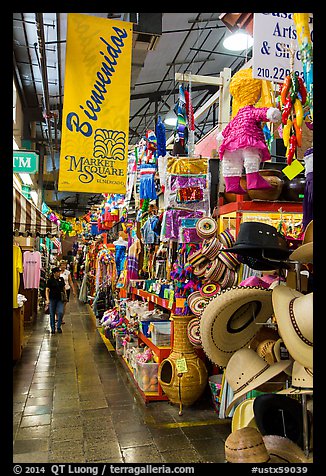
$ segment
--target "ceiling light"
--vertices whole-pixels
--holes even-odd
[[[32,185],[33,185],[33,182],[30,176],[30,174],[26,173],[19,173],[19,175],[23,183],[23,184]]]
[[[244,32],[239,31],[224,39],[223,44],[224,48],[225,48],[232,51],[240,51],[245,50],[249,48],[253,45],[253,39],[251,36]]]
[[[177,117],[174,111],[172,110],[170,110],[165,117],[164,122],[166,125],[175,127],[177,123]]]

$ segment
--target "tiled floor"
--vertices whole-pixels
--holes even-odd
[[[74,300],[68,304],[62,334],[50,335],[49,330],[49,316],[40,314],[34,323],[26,328],[26,341],[22,356],[13,369],[13,438],[13,463],[26,462],[80,463],[97,462],[128,463],[173,463],[224,462],[224,441],[231,431],[231,420],[219,420],[210,403],[209,393],[192,407],[183,407],[183,415],[179,416],[179,407],[165,402],[151,402],[145,405],[126,370],[114,352],[109,352],[97,331],[93,318],[89,315],[88,306]]]

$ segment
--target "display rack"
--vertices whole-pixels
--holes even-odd
[[[296,213],[301,214],[303,213],[303,207],[302,202],[280,201],[269,201],[259,200],[243,201],[241,195],[236,195],[236,201],[224,204],[222,196],[220,199],[218,213],[219,218],[235,218],[235,234],[238,235],[239,230],[243,217],[243,213],[273,213],[292,214]],[[224,231],[223,220],[219,220],[219,232]]]
[[[135,299],[137,296],[147,300],[149,304],[149,310],[153,310],[155,304],[170,311],[174,311],[175,303],[171,307],[168,299],[163,299],[156,295],[143,290],[131,287],[130,291],[132,299]],[[138,333],[138,338],[140,342],[142,342],[152,350],[158,358],[158,363],[160,363],[171,354],[173,339],[173,320],[171,323],[171,346],[156,346],[151,339],[147,337],[140,331]],[[141,390],[136,381],[135,381],[141,395],[145,402],[148,402],[154,400],[159,401],[168,400],[168,397],[163,392],[159,383],[157,392],[145,392]],[[133,370],[125,359],[123,357],[123,361],[126,365],[129,371],[133,374]]]
[[[160,297],[154,294],[148,292],[141,289],[133,288],[133,286],[130,291],[133,300],[137,296],[141,297],[145,299],[149,302],[149,310],[153,310],[154,308],[154,304],[158,305],[168,310],[173,312],[174,311],[175,303],[173,303],[172,308],[169,304],[169,299],[160,298]]]

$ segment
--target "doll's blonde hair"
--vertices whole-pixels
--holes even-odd
[[[241,108],[248,105],[254,105],[258,100],[261,94],[262,82],[261,80],[252,77],[252,68],[247,69],[239,70],[232,78],[230,82],[229,91],[233,98],[232,116],[236,115],[237,111]]]

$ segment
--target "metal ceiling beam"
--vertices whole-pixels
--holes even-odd
[[[246,58],[246,56],[228,53],[215,51],[207,50],[204,49],[191,47],[190,50],[198,51],[206,53],[215,54],[217,55],[228,56],[240,58]]]
[[[48,130],[48,134],[49,146],[52,163],[52,170],[55,171],[56,169],[52,139],[50,115],[51,113],[49,95],[48,82],[47,69],[46,58],[44,29],[43,18],[43,13],[35,13],[36,26],[37,32],[38,42],[40,53],[40,68],[42,80],[43,91],[43,95],[45,106],[46,119]],[[55,181],[55,193],[57,199],[58,193],[57,181]]]
[[[59,111],[58,126],[61,130],[63,103],[62,102],[63,93],[62,95],[61,67],[61,48],[59,44],[58,43],[57,50],[58,69],[59,101]],[[56,13],[57,40],[59,41],[60,39],[61,34],[60,21],[60,13]]]

